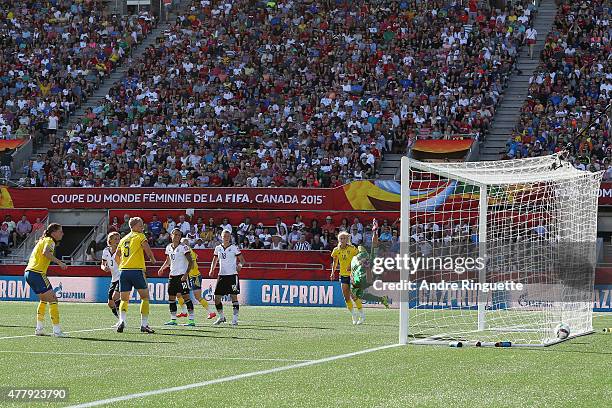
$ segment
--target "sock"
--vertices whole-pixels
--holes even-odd
[[[47,302],[40,301],[37,308],[37,329],[42,329],[45,318]]]
[[[60,321],[58,303],[56,302],[52,302],[48,305],[50,305],[50,312],[51,320],[54,326],[59,325]]]
[[[202,307],[208,311],[209,311],[209,303],[203,298],[202,297],[199,301]]]
[[[346,306],[351,313],[353,312],[353,304],[351,300],[349,299],[350,300],[345,300]]]
[[[149,299],[142,299],[141,302],[140,306],[141,320],[141,326],[144,327],[148,325],[149,307]]]
[[[183,314],[187,314],[188,312],[188,310],[184,300],[182,297],[178,297],[178,303],[181,308],[181,313]]]
[[[215,303],[216,309],[220,317],[224,317],[223,310],[223,305],[220,301],[219,303]]]
[[[128,307],[129,302],[127,301],[120,301],[120,320],[121,322],[125,322],[126,320],[126,318]]]
[[[362,303],[361,299],[357,298],[359,299],[355,299],[354,301],[356,305],[358,310],[361,311],[362,309]]]
[[[118,317],[118,310],[117,303],[115,302],[113,302],[113,306],[109,305],[109,309],[110,308],[112,313],[117,317]]]
[[[236,318],[238,316],[239,312],[239,303],[238,301],[234,301],[232,302],[233,308],[233,314]]]
[[[176,301],[169,301],[169,306],[171,318],[172,320],[176,320],[177,308],[177,306]]]
[[[189,318],[189,320],[193,320],[194,318],[194,306],[192,301],[190,300],[192,299],[188,299],[185,303],[186,308],[187,307]]]

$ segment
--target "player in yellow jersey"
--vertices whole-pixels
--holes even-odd
[[[207,312],[207,318],[212,319],[216,316],[216,312],[210,308],[209,304],[201,295],[201,291],[202,283],[201,274],[198,267],[197,262],[197,255],[189,245],[189,239],[185,238],[181,241],[189,248],[190,252],[193,262],[192,264],[193,266],[189,272],[189,279],[191,292],[195,304],[196,300]]]
[[[352,299],[354,299],[358,310],[363,314],[361,301],[359,299],[355,299],[351,292],[351,262],[354,256],[358,254],[358,251],[356,247],[349,243],[349,233],[343,231],[338,234],[338,243],[337,247],[333,249],[331,255],[333,259],[330,280],[334,281],[336,268],[339,268],[339,273],[342,290],[346,305],[349,311],[351,312],[353,324],[358,324],[360,320],[353,307],[353,303]]]
[[[44,233],[35,246],[30,256],[24,275],[26,281],[31,288],[39,296],[39,304],[37,310],[37,319],[35,335],[40,336],[44,335],[43,329],[46,305],[49,304],[50,315],[53,326],[53,336],[58,337],[64,337],[65,335],[61,330],[59,317],[58,300],[47,276],[47,271],[51,261],[57,264],[64,270],[67,269],[67,265],[54,256],[55,245],[62,239],[64,234],[61,225],[56,223],[51,223],[44,232]]]
[[[148,326],[149,306],[149,293],[145,274],[146,268],[144,255],[146,255],[151,262],[156,263],[154,255],[149,246],[146,238],[143,232],[144,226],[143,220],[139,217],[134,217],[129,219],[130,233],[121,239],[116,252],[115,257],[119,266],[120,276],[119,282],[121,302],[120,303],[120,320],[116,331],[120,333],[124,331],[130,295],[133,287],[137,290],[141,300],[140,308],[141,316],[141,332],[150,334],[155,332]]]

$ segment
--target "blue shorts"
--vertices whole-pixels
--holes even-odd
[[[349,284],[350,286],[351,281],[351,277],[349,276],[340,276],[339,281],[340,279],[341,284]]]
[[[24,278],[33,291],[38,295],[42,294],[48,291],[53,289],[53,288],[48,279],[47,276],[37,272],[26,270],[24,274]]]
[[[127,269],[120,270],[119,289],[120,292],[131,292],[132,288],[139,289],[148,289],[146,278],[143,270]]]

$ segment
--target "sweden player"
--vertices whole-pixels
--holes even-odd
[[[201,295],[202,285],[202,281],[200,272],[197,263],[197,255],[189,245],[189,240],[185,237],[182,241],[183,244],[188,246],[193,262],[192,267],[189,272],[189,277],[192,299],[201,304],[201,305],[207,312],[207,319],[212,319],[216,316],[216,312],[210,308],[209,303]]]
[[[119,290],[119,282],[120,274],[119,267],[115,259],[114,255],[117,249],[121,237],[118,232],[111,232],[107,237],[107,247],[104,249],[102,254],[101,269],[111,274],[111,284],[108,293],[108,305],[114,315],[119,318],[120,295]]]
[[[351,294],[356,303],[365,300],[382,303],[387,308],[389,308],[387,296],[378,297],[370,293],[365,292],[368,287],[372,285],[372,265],[373,259],[376,255],[376,251],[378,247],[378,237],[377,233],[378,225],[375,219],[373,221],[372,232],[372,250],[370,253],[367,248],[363,246],[359,246],[357,255],[353,257],[350,265],[351,269]],[[361,308],[361,315],[357,324],[363,324],[365,321],[365,312]]]
[[[364,318],[363,313],[361,300],[353,296],[350,289],[351,283],[351,272],[350,267],[352,259],[358,252],[357,248],[349,243],[350,233],[343,231],[338,234],[338,243],[337,247],[333,249],[331,255],[333,259],[330,280],[334,281],[336,268],[339,268],[339,277],[341,284],[343,294],[347,308],[351,312],[353,324],[358,324]],[[353,298],[361,317],[358,316],[353,307]]]
[[[49,310],[53,328],[52,335],[56,337],[65,337],[65,335],[61,330],[58,304],[58,300],[51,285],[47,276],[47,271],[51,261],[58,264],[62,270],[67,269],[67,265],[55,257],[54,253],[56,244],[62,239],[64,235],[61,224],[53,223],[48,226],[43,235],[36,244],[30,256],[24,275],[26,281],[30,287],[39,296],[39,302],[37,310],[35,335],[40,336],[44,336],[44,321],[46,309],[46,305],[49,304]]]
[[[163,264],[158,271],[158,276],[162,276],[166,268],[170,268],[168,288],[169,305],[171,320],[164,325],[177,325],[177,306],[176,301],[177,295],[183,298],[188,309],[189,319],[188,326],[195,326],[194,315],[194,307],[189,295],[190,290],[189,285],[189,271],[191,270],[193,261],[191,256],[189,247],[181,243],[182,233],[180,229],[176,228],[171,231],[171,243],[167,245],[165,252],[166,258]]]
[[[213,325],[218,325],[227,321],[223,312],[222,296],[230,295],[233,307],[233,313],[232,326],[238,326],[239,304],[237,295],[240,293],[240,288],[238,274],[245,262],[244,258],[237,246],[231,243],[231,232],[228,230],[223,230],[222,235],[222,244],[215,247],[209,275],[212,278],[216,267],[219,263],[219,273],[217,283],[215,289],[215,304],[217,311],[218,317]]]
[[[121,333],[124,331],[130,295],[133,288],[137,290],[141,300],[140,308],[141,316],[141,332],[150,334],[155,332],[148,325],[149,307],[149,293],[145,274],[146,270],[144,255],[146,254],[149,259],[152,263],[156,262],[155,258],[143,233],[144,225],[143,220],[139,217],[134,217],[129,219],[130,232],[120,240],[115,256],[116,261],[119,265],[120,275],[119,283],[121,300],[120,305],[120,321],[117,328],[117,332]]]

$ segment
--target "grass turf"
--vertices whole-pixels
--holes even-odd
[[[68,387],[70,395],[68,402],[45,404],[49,406],[64,406],[212,380],[239,374],[281,367],[395,343],[397,339],[398,311],[368,308],[368,320],[364,326],[353,326],[346,310],[325,308],[242,307],[240,327],[212,327],[200,315],[198,327],[157,327],[154,335],[141,334],[137,329],[138,305],[131,305],[128,315],[129,328],[120,335],[111,329],[73,332],[69,338],[33,337],[35,303],[1,302],[0,307],[0,367],[0,385],[4,387],[54,388]],[[479,407],[530,406],[607,406],[612,395],[609,366],[612,355],[612,334],[602,333],[602,327],[612,327],[612,316],[597,314],[594,319],[596,333],[544,349],[487,349],[422,346],[396,347],[314,365],[180,391],[112,403],[118,407],[177,407],[220,404],[235,407],[343,407],[470,406]],[[105,305],[61,303],[63,331],[102,329],[114,323],[114,318]],[[152,305],[151,326],[160,326],[167,318],[167,306]],[[0,407],[23,407],[29,404],[0,401]]]

